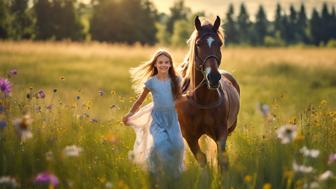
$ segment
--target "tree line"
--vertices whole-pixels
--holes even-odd
[[[193,13],[190,8],[186,7],[183,0],[178,1],[170,8],[170,14],[160,13],[150,0],[91,0],[90,4],[85,4],[71,0],[0,0],[0,39],[19,40],[62,40],[83,41],[90,40],[115,43],[125,43],[130,44],[139,43],[152,45],[156,43],[179,46],[183,46],[193,29],[193,18],[197,15],[205,15],[204,11]],[[225,44],[230,45],[275,46],[282,46],[296,44],[323,45],[336,40],[336,22],[335,7],[328,7],[325,3],[319,12],[315,7],[308,17],[303,3],[298,11],[292,6],[287,10],[282,9],[281,5],[277,4],[274,21],[268,20],[265,9],[260,5],[256,15],[250,16],[244,4],[240,5],[238,14],[235,14],[235,8],[231,3],[224,17],[223,27],[225,34]]]

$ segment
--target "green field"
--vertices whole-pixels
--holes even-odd
[[[0,176],[10,176],[16,179],[19,188],[48,188],[48,186],[39,185],[34,182],[35,176],[41,172],[48,171],[58,177],[59,181],[57,188],[95,189],[106,188],[146,188],[150,186],[147,173],[128,160],[128,151],[132,149],[135,136],[133,130],[121,124],[121,118],[128,110],[136,97],[132,90],[128,69],[147,60],[158,47],[149,47],[99,44],[93,43],[83,44],[65,43],[0,42],[0,76],[8,78],[8,71],[17,69],[17,75],[9,78],[12,85],[11,96],[4,98],[2,93],[0,104],[6,109],[0,113],[0,121],[6,121],[7,126],[0,128]],[[319,176],[328,169],[336,175],[336,162],[329,161],[329,156],[336,153],[336,49],[320,48],[278,48],[274,49],[258,48],[224,48],[221,68],[232,72],[241,85],[241,109],[236,130],[228,139],[228,153],[230,165],[225,174],[219,174],[214,166],[201,170],[187,147],[185,163],[186,169],[181,178],[169,187],[180,188],[233,188],[237,189],[250,188],[312,188],[318,184],[320,188],[336,188],[335,176],[325,180]],[[28,113],[34,121],[27,128],[32,131],[33,137],[24,141],[20,140],[12,122]],[[294,124],[297,129],[297,136],[288,144],[282,144],[277,137],[276,130],[285,124]],[[68,157],[64,152],[64,147],[74,144],[82,149],[77,157]],[[176,64],[181,63],[187,50],[170,48]],[[319,156],[315,158],[305,156],[299,151],[303,147],[320,150]],[[205,138],[202,141],[202,146],[209,156],[214,154],[214,145]],[[258,109],[258,103],[269,104],[270,114],[265,118]],[[313,171],[294,171],[293,162],[313,168]],[[46,97],[41,99],[32,96],[40,90],[44,90]],[[0,188],[8,187],[0,182]],[[27,99],[27,94],[33,97]],[[213,163],[213,157],[208,159]]]

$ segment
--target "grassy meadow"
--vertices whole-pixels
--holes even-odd
[[[18,188],[72,188],[81,189],[120,188],[150,188],[148,174],[128,160],[128,151],[132,149],[135,136],[133,130],[121,124],[121,118],[129,109],[136,96],[132,90],[128,69],[147,60],[158,47],[149,47],[99,44],[95,43],[13,42],[0,42],[0,77],[8,79],[12,85],[11,95],[6,97],[0,91],[1,99],[0,121],[7,124],[0,127],[0,188],[10,188],[14,185],[4,181],[5,175],[15,179]],[[336,168],[336,49],[320,48],[223,48],[221,68],[232,72],[241,85],[241,107],[237,128],[229,138],[227,152],[230,164],[228,170],[220,175],[214,166],[201,170],[187,147],[185,163],[187,168],[180,179],[168,188],[211,188],[244,189],[261,188],[265,189],[278,188],[336,188],[335,174]],[[276,130],[287,124],[294,125],[296,134],[288,144],[283,144],[277,136]],[[58,178],[59,184],[37,184],[36,175],[46,171]],[[172,52],[176,64],[181,63],[188,49],[167,48]],[[205,137],[202,141],[202,147],[207,154],[213,157],[215,152],[214,144]],[[22,138],[21,130],[14,125],[27,126],[24,131],[31,131],[33,137]],[[262,114],[260,104],[267,105],[269,110]],[[76,147],[69,156],[66,148],[73,145]],[[304,151],[304,146],[319,151]],[[16,76],[8,73],[13,69],[17,70]],[[21,118],[29,114],[32,120],[30,125],[29,117]],[[43,91],[45,97],[40,96]],[[213,158],[208,158],[213,163]]]

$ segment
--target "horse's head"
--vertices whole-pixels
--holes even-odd
[[[221,79],[221,75],[218,70],[221,62],[221,47],[223,44],[222,40],[218,34],[220,23],[220,19],[218,15],[213,25],[208,22],[202,25],[197,15],[195,19],[195,26],[197,33],[195,44],[195,54],[196,62],[195,60],[196,65],[195,65],[198,70],[201,71],[206,79],[208,88],[211,89],[215,89],[219,87],[219,80]]]

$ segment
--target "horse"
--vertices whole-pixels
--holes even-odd
[[[219,29],[220,25],[220,19],[218,16],[213,24],[206,22],[202,24],[197,15],[194,22],[195,29],[189,40],[190,47],[184,63],[178,69],[182,77],[182,97],[176,104],[176,110],[178,114],[179,121],[182,134],[188,145],[191,151],[202,168],[207,164],[206,154],[201,151],[198,141],[201,136],[205,134],[217,143],[217,158],[219,168],[224,169],[228,167],[228,158],[225,152],[226,148],[226,142],[229,134],[233,132],[237,124],[237,118],[240,106],[240,87],[233,75],[228,72],[218,70],[221,63],[221,49],[224,41],[222,31]]]

